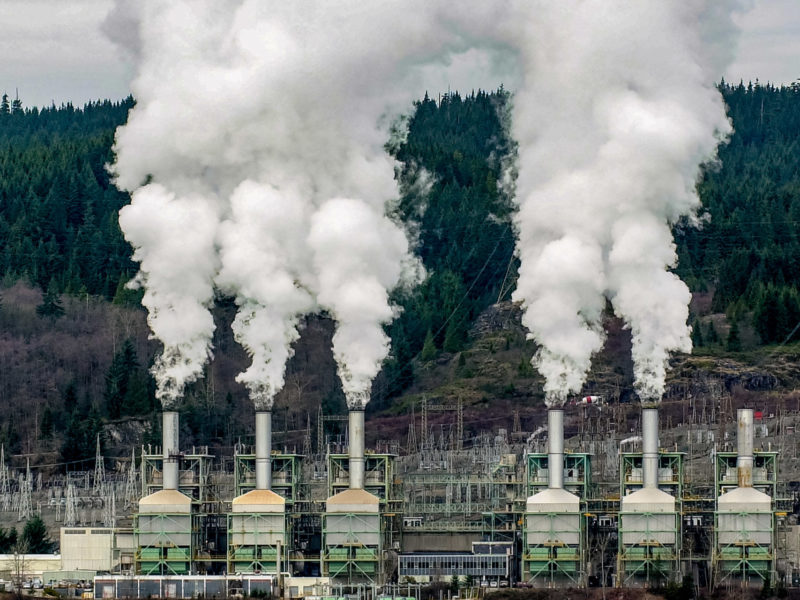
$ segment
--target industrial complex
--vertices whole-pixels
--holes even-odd
[[[451,581],[454,575],[476,587],[654,587],[689,576],[703,587],[797,585],[800,572],[800,536],[791,486],[779,471],[795,472],[794,414],[765,414],[750,408],[715,412],[713,425],[692,417],[678,427],[660,427],[660,405],[552,408],[536,432],[522,432],[518,424],[464,442],[461,404],[451,407],[454,423],[429,425],[429,417],[443,406],[423,400],[420,418],[411,421],[406,448],[365,449],[364,409],[350,409],[344,439],[327,439],[317,453],[289,452],[272,446],[272,412],[255,412],[255,445],[238,447],[233,457],[212,456],[206,449],[181,447],[178,412],[164,411],[162,447],[143,449],[121,478],[104,474],[101,459],[95,473],[76,474],[49,485],[24,472],[15,477],[4,464],[0,473],[0,506],[7,516],[49,512],[60,529],[60,555],[38,567],[37,576],[54,579],[77,578],[93,581],[95,597],[182,597],[279,592],[288,597],[387,593],[401,589],[404,596],[430,581]],[[614,417],[624,407],[630,419]]]

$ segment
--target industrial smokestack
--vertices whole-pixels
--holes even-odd
[[[162,425],[163,461],[163,489],[168,490],[177,490],[179,481],[179,416],[177,412],[173,411],[164,411]]]
[[[658,488],[658,448],[659,444],[658,433],[658,412],[657,408],[642,408],[642,415],[643,460],[643,488]]]
[[[563,485],[564,457],[564,446],[563,429],[564,411],[560,409],[550,409],[548,412],[548,442],[549,446],[548,451],[548,487],[551,489],[561,489]]]
[[[350,489],[363,489],[364,485],[364,412],[363,408],[358,408],[349,410],[349,463]]]
[[[737,436],[737,474],[738,486],[741,488],[752,487],[753,451],[754,425],[752,409],[739,409],[737,412],[737,423],[738,427]]]
[[[271,489],[271,452],[272,432],[271,411],[256,411],[256,428],[255,432],[256,442],[256,489],[261,490],[266,490]]]

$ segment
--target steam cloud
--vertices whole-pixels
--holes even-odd
[[[384,150],[392,115],[408,109],[425,88],[424,79],[450,60],[451,50],[467,51],[459,37],[443,26],[436,4],[419,0],[403,3],[324,2],[266,3],[256,0],[143,1],[135,5],[119,0],[104,27],[137,64],[138,74],[131,88],[138,103],[117,135],[115,173],[120,186],[133,192],[133,203],[122,211],[121,222],[127,239],[135,246],[152,332],[165,346],[154,371],[161,400],[177,402],[187,384],[200,375],[209,354],[214,325],[208,310],[216,287],[235,296],[239,309],[234,325],[236,338],[253,358],[252,366],[238,377],[259,407],[268,407],[281,387],[300,315],[320,308],[338,321],[333,350],[349,405],[366,404],[372,381],[389,349],[382,326],[396,315],[388,296],[394,286],[416,281],[422,273],[401,227],[387,217],[387,206],[397,195],[393,161]]]
[[[512,133],[519,142],[517,193],[519,209],[516,220],[521,268],[515,299],[524,302],[524,323],[542,347],[533,362],[545,377],[547,404],[561,404],[568,394],[580,391],[594,353],[602,347],[604,337],[600,320],[606,296],[632,331],[635,386],[642,401],[658,401],[663,393],[669,352],[692,350],[687,322],[690,294],[685,284],[667,270],[677,262],[670,226],[682,216],[693,218],[700,205],[695,189],[701,163],[714,158],[718,143],[731,131],[722,99],[715,85],[733,49],[734,29],[729,13],[739,4],[714,0],[651,2],[568,0],[522,8],[515,18],[528,33],[517,36],[525,81],[515,95]]]
[[[301,314],[327,309],[337,321],[333,350],[349,405],[363,405],[389,345],[381,326],[396,314],[388,299],[392,287],[417,280],[421,272],[402,229],[386,216],[387,204],[397,195],[392,162],[384,150],[390,116],[404,110],[450,67],[463,72],[472,62],[511,74],[510,61],[518,66],[512,133],[519,144],[516,223],[521,268],[515,299],[524,302],[524,323],[542,348],[533,361],[545,377],[548,403],[558,403],[582,387],[592,356],[605,341],[600,319],[607,297],[632,330],[636,388],[643,400],[655,401],[662,395],[669,352],[689,349],[687,287],[666,270],[677,261],[669,226],[700,208],[694,187],[700,163],[710,159],[730,128],[715,82],[730,57],[734,30],[729,14],[739,3],[719,0],[625,2],[618,0],[467,2],[457,14],[442,2],[365,3],[360,1],[272,3],[249,0],[145,1],[133,4],[119,0],[105,27],[139,65],[132,90],[138,104],[117,136],[117,184],[133,192],[133,203],[119,217],[127,239],[135,246],[152,332],[165,345],[155,369],[160,399],[173,403],[200,373],[209,354],[214,325],[208,310],[216,285],[237,298],[236,337],[253,357],[253,365],[239,377],[259,406],[269,406],[280,388]]]
[[[235,294],[239,310],[233,323],[235,339],[247,350],[252,359],[250,367],[236,378],[249,389],[250,396],[258,410],[271,409],[274,395],[283,387],[285,366],[292,353],[292,343],[299,338],[298,323],[300,316],[313,310],[315,306],[312,294],[300,283],[300,275],[308,271],[308,256],[303,243],[308,221],[305,204],[286,192],[282,194],[274,188],[247,180],[236,189],[231,199],[231,215],[222,225],[219,237],[222,267],[216,281],[223,289]]]

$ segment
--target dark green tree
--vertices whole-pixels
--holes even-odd
[[[719,343],[719,336],[714,324],[713,320],[710,320],[708,326],[706,335],[705,340],[708,345],[714,345]]]
[[[726,342],[726,350],[730,352],[738,352],[742,350],[742,346],[740,336],[738,323],[735,319],[731,325],[728,336]]]
[[[54,545],[50,539],[46,526],[40,516],[36,515],[26,521],[21,537],[21,539],[26,548],[28,553],[37,554],[46,554],[52,552]]]
[[[78,405],[77,387],[75,381],[71,381],[64,390],[62,404],[67,415],[71,415],[76,409]]]
[[[17,544],[18,538],[17,530],[14,528],[5,529],[0,526],[0,554],[9,554],[13,553],[14,549]]]
[[[426,335],[423,346],[420,356],[421,360],[427,362],[434,359],[436,356],[438,351],[436,347],[433,334],[431,330],[429,329]]]
[[[699,319],[695,319],[695,320],[692,326],[692,336],[691,336],[693,347],[698,348],[702,347],[704,344],[704,340],[702,334],[702,328]]]
[[[39,428],[39,437],[43,440],[49,440],[53,434],[54,424],[52,412],[49,406],[46,406],[43,411],[40,419]]]
[[[466,335],[464,321],[466,317],[458,311],[448,323],[443,344],[443,348],[445,352],[454,353],[458,352],[462,349]]]
[[[89,457],[84,454],[84,446],[85,430],[81,418],[72,412],[68,419],[60,451],[61,462],[65,463],[67,472],[71,469],[75,470],[73,463]]]
[[[19,428],[9,422],[7,422],[0,427],[0,443],[5,449],[6,455],[21,452],[21,441],[19,432]]]
[[[0,102],[0,115],[6,115],[10,113],[10,106],[8,94],[4,93]]]
[[[50,319],[54,321],[64,315],[64,309],[60,299],[54,279],[48,287],[47,291],[44,295],[42,303],[36,307],[36,313],[41,317]]]
[[[106,386],[104,394],[106,413],[109,418],[116,419],[125,414],[132,414],[130,402],[132,399],[129,395],[131,391],[130,383],[139,367],[138,357],[132,342],[129,338],[124,343],[122,347],[113,358],[105,379]],[[135,404],[139,404],[138,397]],[[137,390],[140,394],[142,390]]]
[[[11,110],[12,114],[18,114],[22,112],[22,103],[18,96],[19,95],[17,95],[11,104]]]
[[[123,306],[140,306],[143,295],[143,289],[131,289],[127,286],[130,280],[127,273],[121,273],[114,294],[112,302],[116,305]]]

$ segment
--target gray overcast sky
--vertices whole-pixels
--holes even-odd
[[[93,99],[120,99],[127,95],[131,69],[113,44],[104,36],[99,27],[112,5],[112,0],[0,0],[0,93],[4,90],[13,96],[17,87],[24,106],[59,104],[70,101],[77,105]],[[723,74],[728,81],[737,83],[739,79],[790,83],[800,78],[800,3],[796,0],[756,0],[754,8],[736,18],[743,31],[734,64]],[[460,82],[456,72],[452,84],[453,89],[497,86],[498,82]]]

